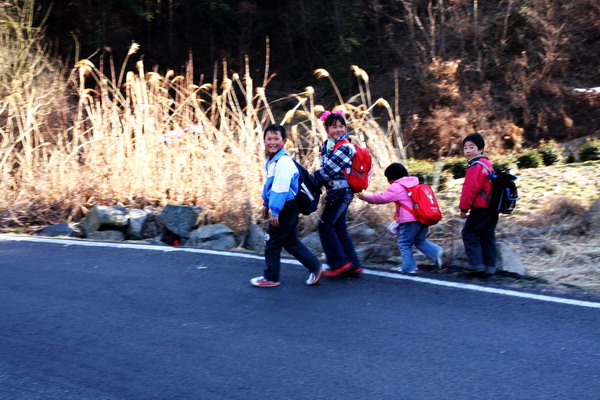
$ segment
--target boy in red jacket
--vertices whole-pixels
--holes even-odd
[[[488,171],[481,163],[485,164],[489,169],[493,170],[492,164],[487,157],[483,155],[485,145],[484,138],[479,133],[473,133],[466,136],[463,142],[463,150],[468,162],[468,167],[462,189],[459,205],[461,218],[467,218],[462,231],[462,238],[470,266],[464,272],[474,275],[491,275],[495,273],[496,250],[495,245],[495,230],[498,220],[498,214],[489,209],[489,203],[491,188],[491,181]]]

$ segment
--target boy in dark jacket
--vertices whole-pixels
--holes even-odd
[[[469,265],[465,272],[475,275],[490,275],[495,273],[496,267],[495,230],[498,220],[498,214],[489,209],[489,202],[491,190],[491,182],[488,170],[481,163],[485,164],[493,172],[492,165],[488,158],[483,155],[485,145],[484,138],[479,133],[473,133],[466,136],[463,142],[463,150],[468,162],[468,167],[462,189],[459,206],[462,218],[467,218],[462,233],[462,237]]]

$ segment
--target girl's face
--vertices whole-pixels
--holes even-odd
[[[329,139],[336,140],[342,135],[346,132],[346,126],[339,121],[336,120],[332,125],[327,128],[327,134]]]
[[[470,141],[466,141],[463,148],[464,154],[467,159],[480,155],[483,153],[483,149],[478,149],[477,145],[474,143]]]
[[[274,156],[278,152],[283,148],[286,142],[286,139],[283,139],[279,131],[268,131],[266,134],[264,139],[265,147],[270,157]]]

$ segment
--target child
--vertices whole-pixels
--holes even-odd
[[[462,189],[459,205],[461,218],[467,218],[462,231],[462,236],[465,249],[469,262],[469,267],[464,271],[469,274],[478,275],[494,274],[496,257],[495,242],[495,230],[498,220],[498,214],[489,210],[489,203],[491,188],[491,183],[488,172],[484,166],[476,162],[484,163],[489,169],[493,170],[492,164],[487,157],[483,155],[485,143],[483,136],[475,132],[466,136],[463,141],[464,154],[468,161],[468,167]]]
[[[396,211],[393,219],[398,223],[398,245],[401,253],[402,261],[402,273],[415,274],[418,270],[413,254],[413,245],[436,264],[438,268],[442,268],[442,261],[443,249],[439,246],[427,240],[426,239],[430,227],[419,222],[409,210],[413,209],[413,204],[408,194],[407,188],[411,188],[419,184],[419,179],[409,175],[405,167],[400,163],[392,163],[386,169],[384,173],[390,184],[387,190],[376,194],[366,195],[361,193],[357,195],[359,199],[374,204],[396,203]]]
[[[293,161],[286,152],[284,147],[287,140],[286,130],[280,125],[274,124],[267,127],[264,132],[264,142],[268,157],[266,164],[267,175],[262,194],[263,202],[262,215],[265,220],[270,210],[269,226],[265,238],[265,257],[266,267],[262,276],[251,279],[251,284],[258,287],[272,287],[280,285],[280,259],[282,247],[304,265],[310,272],[306,285],[316,285],[321,277],[323,270],[321,263],[315,255],[299,240],[297,235],[298,211],[295,195],[298,191],[299,172]]]
[[[325,272],[325,277],[335,277],[340,275],[359,276],[363,271],[352,241],[347,231],[346,224],[349,206],[353,198],[354,192],[350,189],[343,170],[350,167],[356,150],[352,144],[344,144],[334,150],[336,143],[345,139],[349,139],[349,135],[346,131],[347,127],[343,111],[337,110],[332,113],[326,110],[321,117],[324,124],[328,139],[321,148],[321,168],[314,172],[313,176],[317,183],[326,187],[325,205],[322,212],[318,226],[321,243],[329,265],[330,269]]]

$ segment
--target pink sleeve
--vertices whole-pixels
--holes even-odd
[[[369,203],[376,204],[384,204],[393,202],[398,200],[399,197],[397,192],[392,189],[391,185],[387,190],[377,193],[368,195],[364,195],[364,200]]]

